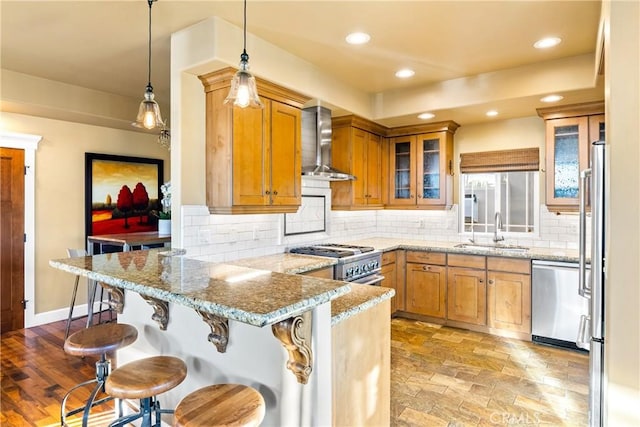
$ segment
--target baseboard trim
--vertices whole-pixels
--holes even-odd
[[[67,318],[69,313],[68,307],[41,313],[36,313],[29,322],[25,322],[25,328],[33,327],[68,319]],[[73,315],[75,317],[86,316],[88,311],[87,308],[87,303],[74,306]],[[100,302],[94,302],[93,312],[96,313],[100,308]]]

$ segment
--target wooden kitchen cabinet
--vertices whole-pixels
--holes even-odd
[[[531,262],[527,259],[513,259],[501,257],[487,257],[487,326],[493,328],[527,334],[531,334]]]
[[[387,207],[404,209],[409,208],[444,208],[452,205],[453,184],[453,135],[458,126],[455,122],[449,121],[422,126],[395,128],[389,130],[386,134],[391,136],[389,146],[389,201]],[[424,131],[419,133],[412,133],[419,130]]]
[[[410,313],[419,314],[438,318],[445,319],[447,314],[447,309],[446,305],[447,297],[447,281],[446,254],[442,253],[434,253],[414,251],[408,251],[406,257],[407,261],[406,266],[406,311]]]
[[[331,182],[332,194],[332,210],[340,210],[383,209],[382,184],[383,140],[381,135],[385,135],[385,128],[377,124],[353,115],[332,118],[332,166],[340,171],[349,173],[355,176],[356,180]]]
[[[289,213],[296,212],[301,202],[301,108],[308,98],[302,95],[260,79],[256,79],[259,93],[265,109],[240,108],[223,104],[235,70],[229,67],[200,77],[206,94],[206,201],[211,213],[231,214],[268,213]]]
[[[381,274],[384,278],[380,285],[383,287],[395,289],[397,294],[391,299],[391,314],[393,315],[398,309],[397,300],[398,302],[397,279],[397,260],[396,251],[391,251],[383,253],[382,258]]]
[[[447,319],[477,325],[486,325],[486,256],[448,254],[447,285]]]
[[[546,203],[549,210],[558,212],[567,211],[578,211],[579,200],[580,172],[589,167],[591,142],[605,139],[604,128],[604,102],[597,102],[545,108],[537,110],[539,116],[545,120],[546,134]]]

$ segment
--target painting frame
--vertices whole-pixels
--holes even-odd
[[[152,210],[159,210],[162,196],[160,188],[164,180],[164,160],[160,159],[86,152],[85,157],[85,238],[95,235],[130,233],[144,231],[157,231],[157,222],[152,216]],[[150,194],[156,196],[152,198],[148,196],[149,204],[145,211],[147,224],[143,228],[137,227],[131,227],[125,228],[115,225],[108,229],[103,226],[96,226],[99,221],[95,221],[94,208],[102,203],[106,207],[102,210],[106,213],[111,209],[113,220],[113,213],[117,210],[112,207],[117,204],[118,193],[108,196],[104,201],[94,200],[94,189],[98,189],[102,185],[112,185],[105,182],[113,178],[103,172],[110,169],[117,170],[118,179],[124,185],[135,187],[139,183],[143,183],[144,187],[150,187]],[[132,215],[128,217],[125,212],[123,224],[127,225],[127,218],[136,218]],[[143,215],[138,211],[139,216],[141,223]],[[135,188],[129,188],[133,192]]]

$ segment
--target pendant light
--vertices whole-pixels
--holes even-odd
[[[231,87],[228,95],[224,101],[225,104],[231,102],[236,106],[243,108],[247,107],[256,108],[265,108],[259,98],[255,79],[249,71],[249,56],[246,51],[246,21],[247,1],[244,0],[243,50],[240,59],[239,69],[234,76],[231,82]]]
[[[159,106],[154,99],[154,95],[153,88],[151,84],[151,15],[152,5],[156,0],[147,0],[149,8],[149,25],[148,32],[149,36],[148,47],[148,83],[144,94],[144,98],[140,105],[136,120],[133,124],[134,126],[149,129],[160,128],[164,128],[164,123],[162,119]]]

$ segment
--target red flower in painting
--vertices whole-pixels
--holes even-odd
[[[125,220],[124,228],[126,229],[130,227],[129,226],[127,220],[128,214],[133,208],[133,194],[130,189],[127,185],[123,185],[118,194],[117,203],[117,209],[121,211],[124,214]]]

